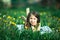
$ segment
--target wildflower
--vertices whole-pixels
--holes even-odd
[[[11,19],[11,16],[6,17],[10,19]]]
[[[4,20],[4,22],[7,22],[7,20]]]
[[[11,21],[9,22],[13,25],[16,25],[16,23]]]
[[[2,19],[0,16],[0,21]]]
[[[55,31],[58,32],[58,29]]]
[[[56,28],[51,28],[54,30]]]
[[[29,28],[25,26],[25,29],[27,29]]]
[[[3,15],[3,17],[6,17],[6,15]]]
[[[25,23],[23,20],[23,25]]]
[[[12,19],[15,20],[15,18]]]
[[[48,27],[50,24],[52,23],[48,23]]]
[[[19,18],[21,18],[20,16]]]
[[[60,21],[60,17],[58,20]]]

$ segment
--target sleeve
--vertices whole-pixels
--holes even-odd
[[[43,27],[45,28],[45,31],[49,33],[52,32],[51,28],[47,26]]]
[[[40,29],[42,29],[41,34],[47,33],[51,33],[52,32],[51,28],[47,26],[44,26]]]
[[[24,25],[22,24],[18,25],[16,25],[18,29],[19,31],[20,29],[20,31],[24,29]]]

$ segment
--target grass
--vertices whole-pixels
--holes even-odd
[[[42,27],[43,26],[49,26],[53,31],[53,33],[49,34],[40,35],[40,33],[38,32],[32,33],[34,32],[24,30],[21,34],[20,32],[17,28],[16,25],[19,24],[24,24],[24,22],[21,17],[23,14],[26,18],[26,11],[25,10],[26,8],[12,9],[0,9],[0,40],[60,40],[60,35],[59,37],[60,33],[60,16],[59,15],[60,11],[59,13],[60,10],[50,9],[36,8],[38,9],[31,7],[30,6],[32,12],[34,10],[39,12],[40,16],[41,23],[40,21]],[[3,34],[3,35],[2,36],[2,34]],[[32,34],[33,34],[33,35],[32,36]]]

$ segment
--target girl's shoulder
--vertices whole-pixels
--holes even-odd
[[[41,34],[47,33],[51,33],[52,31],[50,27],[48,26],[44,26],[40,28]]]

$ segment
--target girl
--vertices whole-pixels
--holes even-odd
[[[23,25],[20,25],[21,29],[23,29],[24,28],[28,30],[32,30],[34,33],[35,31],[40,31],[41,32],[41,34],[48,33],[52,32],[52,30],[48,26],[44,26],[42,27],[40,26],[40,16],[39,13],[36,12],[30,12],[27,17],[26,22],[25,24],[24,27],[23,27]],[[22,28],[23,27],[23,28]]]

